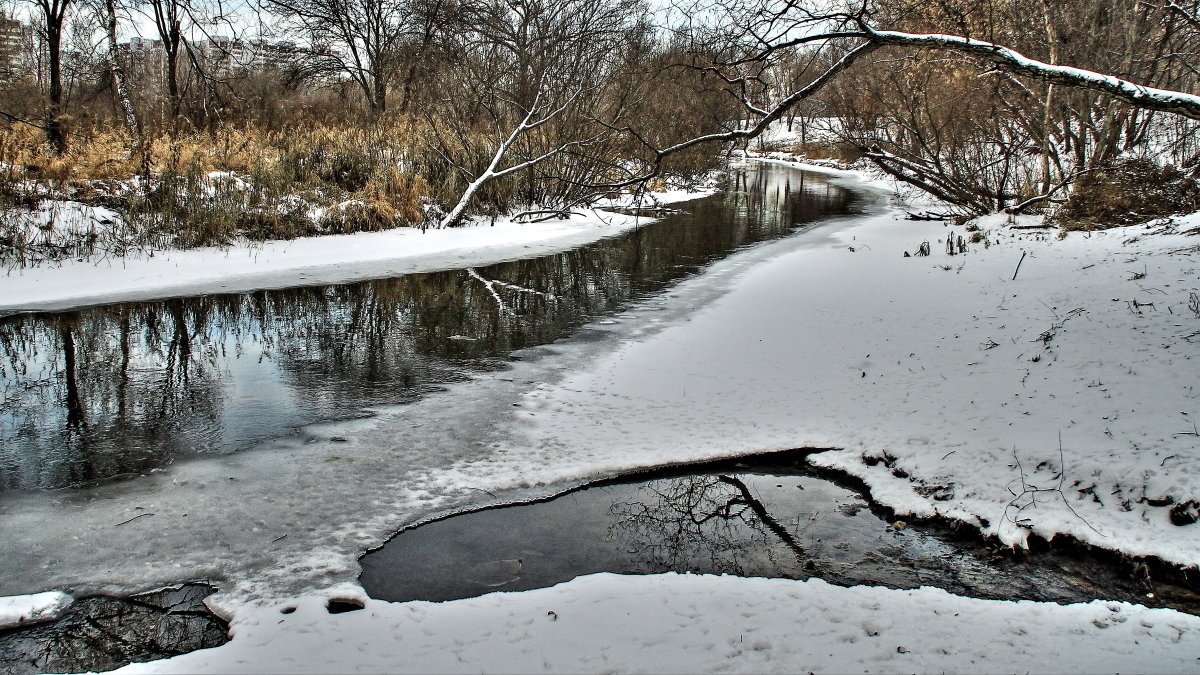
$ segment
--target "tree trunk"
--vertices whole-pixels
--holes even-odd
[[[115,0],[105,0],[106,15],[106,36],[108,44],[108,59],[115,92],[122,110],[124,123],[131,139],[130,154],[140,159],[140,172],[144,177],[149,175],[149,163],[138,118],[127,88],[123,69],[118,58],[118,47],[116,38],[117,20]]]
[[[62,30],[66,10],[56,12],[48,6],[42,7],[46,13],[46,29],[48,57],[48,77],[49,81],[48,92],[49,105],[47,111],[46,131],[47,140],[57,154],[62,155],[66,153],[68,146],[67,132],[63,118],[63,91],[61,75],[61,52]]]
[[[373,88],[371,105],[375,113],[380,114],[385,113],[387,106],[387,84],[386,79],[380,71],[373,74]]]
[[[1046,90],[1045,104],[1043,112],[1042,127],[1043,140],[1041,162],[1042,184],[1040,190],[1043,194],[1048,192],[1051,188],[1050,157],[1052,136],[1051,132],[1055,83],[1048,83]],[[1049,48],[1049,62],[1053,65],[1057,65],[1059,56],[1057,31],[1054,23],[1049,0],[1043,0],[1042,5],[1045,32]]]

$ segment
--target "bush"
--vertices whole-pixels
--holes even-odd
[[[815,160],[827,160],[847,164],[853,164],[863,157],[862,150],[852,143],[824,141],[822,142],[797,143],[792,148],[793,154]]]
[[[1075,185],[1071,195],[1052,217],[1052,222],[1069,230],[1089,230],[1136,224],[1179,213],[1188,213],[1200,209],[1200,184],[1173,166],[1160,166],[1147,158],[1133,158],[1119,161],[1110,166],[1083,175]]]

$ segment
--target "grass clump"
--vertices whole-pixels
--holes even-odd
[[[1200,209],[1200,183],[1173,166],[1161,166],[1146,158],[1122,159],[1107,167],[1084,174],[1075,185],[1069,197],[1052,216],[1051,222],[1067,230],[1090,230],[1137,224],[1179,213],[1188,213]]]

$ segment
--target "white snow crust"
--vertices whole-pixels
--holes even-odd
[[[135,481],[74,492],[0,496],[0,592],[134,590],[205,576],[219,581],[214,607],[233,619],[235,638],[227,646],[129,670],[218,671],[491,671],[867,670],[872,671],[1195,671],[1198,656],[1195,617],[1108,603],[1069,606],[966,600],[933,590],[840,589],[817,582],[664,576],[630,579],[600,574],[546,590],[435,604],[367,602],[366,610],[331,617],[319,598],[359,594],[356,557],[402,527],[465,508],[545,496],[630,469],[788,448],[832,448],[810,458],[863,479],[875,500],[904,514],[955,518],[1014,545],[1063,533],[1108,549],[1195,566],[1200,559],[1200,524],[1175,526],[1162,503],[1200,499],[1200,447],[1193,424],[1200,416],[1200,316],[1188,306],[1200,290],[1200,239],[1147,226],[1057,237],[998,218],[984,223],[986,238],[963,255],[945,255],[946,236],[969,234],[941,223],[901,221],[882,201],[867,215],[836,219],[793,236],[736,253],[656,298],[558,343],[526,350],[510,370],[480,375],[409,405],[377,409],[374,418],[317,426],[238,455],[187,462]],[[1200,213],[1176,224],[1177,231],[1200,226]],[[928,240],[934,255],[905,258]],[[287,602],[301,607],[294,615],[277,614]]]
[[[378,232],[306,237],[290,240],[184,250],[174,250],[94,260],[82,259],[8,270],[0,279],[0,312],[58,310],[111,302],[301,286],[324,285],[489,264],[561,252],[614,235],[648,222],[647,218],[594,210],[567,218],[533,223],[519,223],[507,218],[444,229],[399,228]],[[90,222],[98,218],[93,207],[61,203],[57,205],[60,223]],[[660,204],[697,198],[704,193],[675,190],[654,195]],[[107,218],[119,217],[106,211]]]
[[[1194,672],[1200,650],[1200,618],[1116,602],[1069,605],[965,599],[931,588],[901,591],[870,587],[841,588],[822,582],[666,574],[641,577],[597,574],[551,588],[521,593],[500,593],[442,604],[421,602],[397,604],[368,600],[364,610],[329,616],[322,597],[310,596],[287,603],[297,611],[281,616],[282,605],[257,607],[239,614],[233,625],[234,640],[224,646],[153,663],[128,665],[120,673],[322,673],[339,672],[466,673],[937,672],[982,673],[1068,672]]]
[[[44,592],[30,595],[0,597],[0,630],[56,619],[66,609],[73,603],[73,598],[65,593],[57,592]]]

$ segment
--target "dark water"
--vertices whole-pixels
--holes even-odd
[[[543,502],[483,510],[457,515],[401,532],[381,548],[363,556],[360,582],[371,597],[392,601],[457,599],[497,591],[517,591],[550,586],[580,575],[601,572],[644,574],[668,571],[800,579],[815,577],[844,586],[861,584],[905,588],[935,586],[965,597],[1063,602],[1120,600],[1200,614],[1200,599],[1190,590],[1152,582],[1133,573],[1132,565],[1118,566],[1070,552],[1047,552],[1018,557],[1006,549],[993,549],[945,531],[883,520],[856,490],[807,474],[802,452],[787,452],[659,472],[650,475],[602,483]]]
[[[557,340],[587,321],[651,295],[742,247],[786,235],[801,226],[856,209],[856,196],[815,175],[763,165],[734,174],[724,194],[679,205],[685,211],[620,236],[562,254],[468,270],[408,276],[354,284],[108,305],[74,312],[26,314],[0,319],[0,490],[61,488],[143,473],[189,456],[232,453],[309,423],[358,416],[366,406],[407,402],[480,370],[502,368],[512,351]],[[491,290],[506,304],[501,309]]]
[[[0,671],[13,674],[55,672],[101,671],[114,669],[130,663],[161,659],[223,644],[229,640],[226,623],[211,613],[202,602],[214,589],[202,584],[188,584],[180,587],[122,598],[96,597],[77,600],[58,620],[0,632]]]

